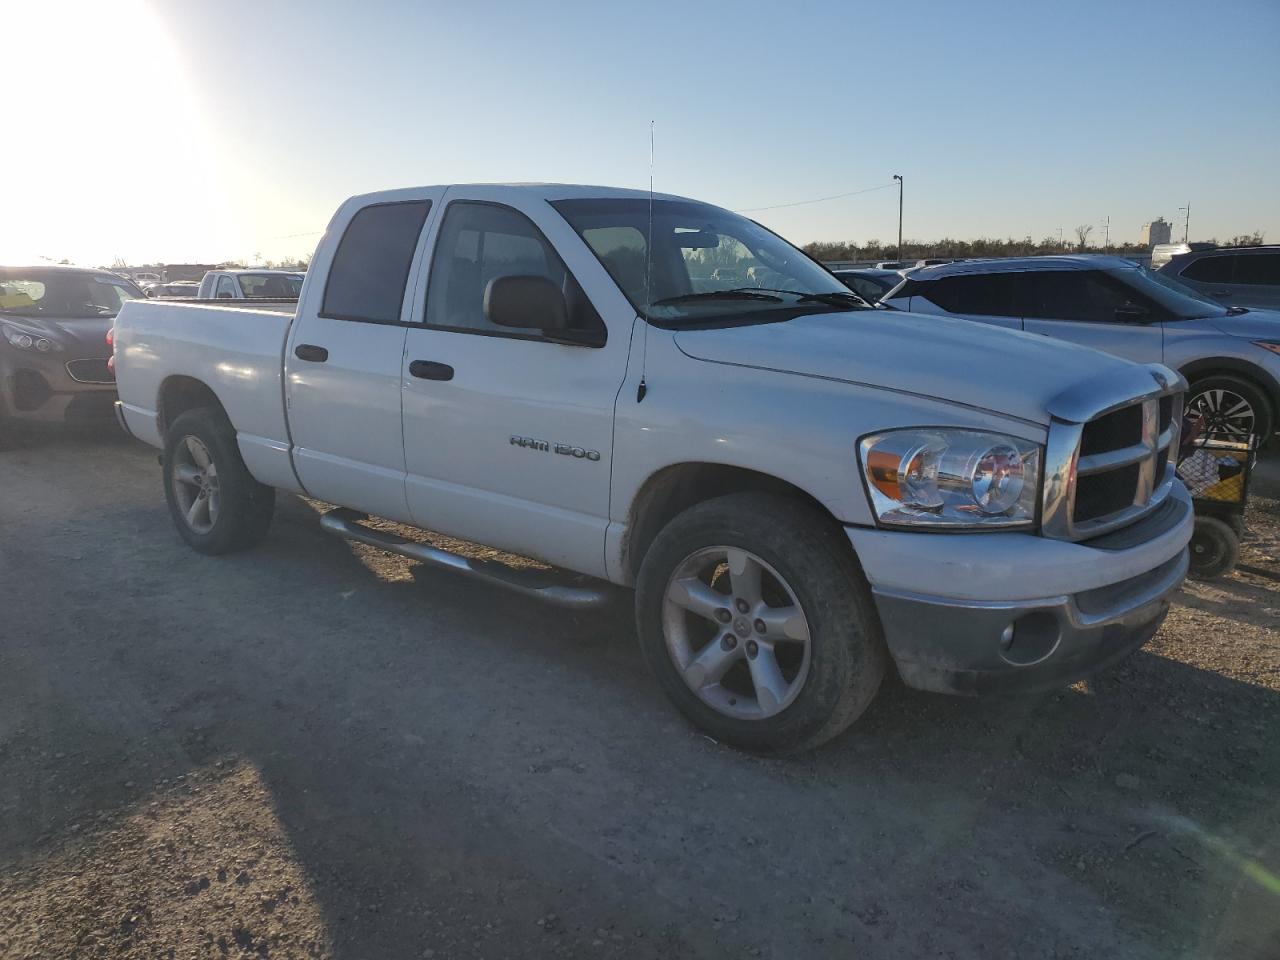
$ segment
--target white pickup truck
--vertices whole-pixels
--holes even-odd
[[[253,545],[268,531],[276,488],[339,505],[321,518],[322,529],[580,610],[606,602],[617,587],[633,588],[643,657],[677,707],[712,736],[749,748],[792,751],[818,744],[851,724],[867,708],[891,664],[911,687],[962,694],[1065,685],[1131,653],[1156,632],[1185,573],[1193,510],[1173,470],[1185,383],[1176,373],[1028,334],[868,307],[826,270],[762,226],[723,209],[678,197],[607,188],[538,185],[425,187],[358,196],[341,205],[319,246],[294,314],[204,304],[128,301],[114,328],[120,417],[129,433],[163,449],[164,488],[177,530],[194,549],[213,555]],[[364,524],[370,514],[544,561],[545,572],[468,559]]]

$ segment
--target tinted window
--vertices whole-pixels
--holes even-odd
[[[430,200],[371,205],[363,208],[353,217],[340,242],[330,269],[320,316],[339,319],[386,323],[398,322],[409,271],[422,227],[430,207]]]
[[[1027,317],[1032,318],[1095,322],[1117,322],[1116,310],[1128,306],[1140,306],[1163,315],[1162,311],[1135,291],[1100,271],[1047,271],[1027,273],[1026,277]]]
[[[1280,254],[1244,254],[1236,258],[1236,274],[1234,282],[1243,284],[1280,285]]]
[[[517,329],[493,325],[484,314],[484,293],[490,281],[503,276],[538,276],[547,278],[564,293],[572,329],[604,328],[602,322],[547,240],[529,219],[513,209],[496,204],[460,201],[449,204],[435,246],[427,292],[426,324],[437,327],[508,334],[521,332]],[[539,332],[530,327],[528,334]]]
[[[1000,273],[998,274],[953,276],[911,285],[917,288],[905,292],[925,297],[947,312],[958,314],[1021,317],[1017,296],[1021,273]]]
[[[1190,280],[1209,283],[1232,283],[1233,266],[1236,258],[1232,256],[1205,256],[1194,261],[1182,271],[1181,276]]]

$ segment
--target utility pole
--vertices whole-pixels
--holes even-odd
[[[893,180],[897,181],[899,185],[899,223],[897,253],[897,259],[901,262],[903,254],[902,247],[903,241],[902,237],[903,233],[903,197],[904,181],[902,175],[893,175]]]
[[[1063,229],[1060,225],[1057,229],[1057,235],[1059,249],[1063,247]]]
[[[1104,245],[1103,249],[1106,253],[1109,249],[1109,230],[1110,218],[1108,214],[1102,225],[1104,226]]]
[[[1189,200],[1185,207],[1178,208],[1180,211],[1185,213],[1184,226],[1184,237],[1183,242],[1187,244],[1189,235],[1189,228],[1190,212],[1191,206]]]

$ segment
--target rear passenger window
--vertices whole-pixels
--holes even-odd
[[[409,271],[422,227],[430,207],[430,200],[370,205],[358,211],[347,227],[339,244],[330,268],[320,315],[327,318],[378,323],[394,323],[399,321]]]
[[[572,330],[603,329],[603,324],[582,291],[547,240],[528,217],[508,207],[490,203],[457,201],[448,205],[433,254],[427,294],[425,323],[430,326],[469,332],[524,336],[542,334],[531,327],[527,332],[490,323],[483,309],[485,289],[493,279],[506,276],[538,276],[547,278],[564,293]]]
[[[1020,273],[1000,273],[996,274],[954,276],[920,283],[917,289],[911,291],[912,295],[924,296],[942,309],[955,314],[1015,317],[1021,316],[1017,295]]]
[[[1237,257],[1235,283],[1280,286],[1280,254],[1242,254]]]
[[[1236,260],[1234,256],[1226,255],[1224,256],[1205,256],[1194,261],[1182,271],[1181,276],[1190,280],[1209,283],[1233,283],[1233,266]]]

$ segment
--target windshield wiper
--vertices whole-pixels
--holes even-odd
[[[780,298],[767,293],[756,292],[756,288],[735,288],[717,291],[709,291],[685,294],[662,299],[653,302],[653,306],[668,305],[693,301],[715,299],[738,300],[752,300],[774,302],[782,302]]]
[[[856,293],[835,291],[820,293],[808,293],[800,291],[775,288],[748,288],[774,293],[785,293],[795,296],[798,302],[818,302],[836,306],[847,306],[851,305],[873,309],[875,309]]]

